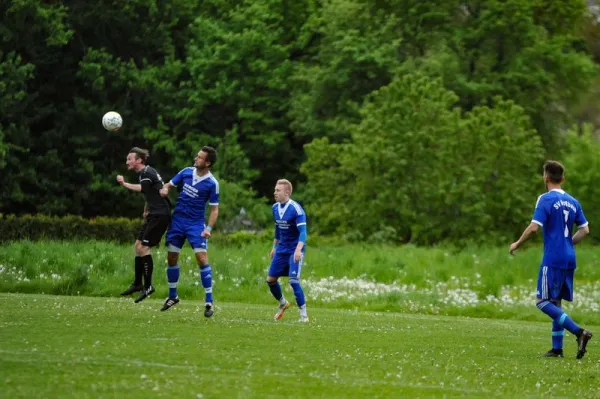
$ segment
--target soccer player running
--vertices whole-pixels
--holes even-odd
[[[166,240],[168,255],[167,277],[169,288],[169,295],[160,311],[165,311],[180,302],[177,293],[177,289],[180,273],[178,262],[179,255],[186,239],[194,250],[196,259],[199,266],[200,281],[205,290],[205,307],[204,316],[209,318],[213,315],[212,278],[212,270],[208,260],[207,250],[209,237],[218,217],[219,191],[219,184],[210,171],[217,159],[216,149],[205,145],[196,155],[194,167],[189,167],[182,170],[165,185],[160,193],[166,197],[171,187],[176,186],[181,189],[173,213],[171,223],[167,231]],[[208,201],[210,208],[210,215],[207,225],[205,221],[205,209]]]
[[[278,281],[279,277],[288,276],[300,313],[300,322],[308,322],[305,297],[300,282],[300,278],[304,255],[307,236],[305,211],[299,204],[290,198],[293,188],[288,180],[282,179],[277,181],[274,193],[275,203],[272,207],[273,216],[275,221],[275,234],[273,246],[270,252],[271,264],[268,272],[267,283],[273,296],[279,301],[279,308],[273,319],[279,320],[283,317],[285,312],[291,305],[284,297],[281,287]]]
[[[573,301],[573,281],[576,262],[574,245],[578,244],[589,232],[589,227],[581,206],[578,201],[563,190],[561,186],[564,181],[564,166],[555,161],[547,161],[544,165],[544,171],[543,176],[548,192],[539,196],[531,223],[524,231],[518,240],[510,245],[509,251],[511,255],[530,237],[542,226],[544,237],[544,252],[537,283],[537,307],[552,319],[552,349],[543,355],[547,357],[563,357],[563,348],[564,328],[577,337],[578,352],[576,358],[580,359],[584,356],[588,342],[592,337],[592,333],[576,324],[561,308],[561,300]],[[572,236],[573,224],[578,225],[578,231]]]
[[[128,170],[133,170],[139,173],[139,184],[127,183],[122,175],[118,175],[116,179],[118,183],[129,190],[143,193],[146,201],[143,215],[144,221],[135,242],[135,269],[134,280],[130,287],[121,293],[122,296],[127,296],[140,291],[139,296],[135,299],[135,303],[140,302],[155,292],[152,282],[153,266],[153,260],[151,252],[152,247],[158,245],[169,224],[171,207],[168,199],[161,197],[159,191],[163,186],[162,178],[155,169],[145,164],[150,154],[147,150],[135,147],[127,154],[126,163]],[[142,286],[142,276],[144,281]]]

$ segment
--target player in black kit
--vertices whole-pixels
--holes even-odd
[[[120,294],[124,296],[130,295],[136,292],[141,292],[135,300],[136,304],[152,294],[155,290],[152,284],[153,262],[151,251],[152,247],[158,245],[170,222],[171,207],[168,198],[162,197],[158,192],[163,186],[163,180],[155,169],[145,164],[150,154],[147,150],[135,147],[129,151],[126,160],[127,170],[133,170],[139,173],[139,184],[132,184],[125,181],[122,175],[117,176],[117,182],[124,187],[135,192],[142,192],[146,201],[143,215],[144,221],[135,243],[135,276],[132,285]],[[142,286],[142,276],[144,281]]]

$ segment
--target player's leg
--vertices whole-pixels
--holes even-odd
[[[204,317],[211,317],[214,313],[212,285],[212,268],[208,261],[207,248],[208,250],[208,240],[200,235],[204,229],[204,224],[187,229],[187,238],[195,253],[196,260],[199,268],[199,275],[200,281],[205,291],[205,304]]]
[[[583,357],[587,343],[591,337],[591,333],[585,330],[578,325],[559,307],[554,303],[562,299],[561,294],[566,279],[567,273],[558,269],[550,268],[546,266],[542,266],[538,278],[538,297],[536,305],[540,310],[546,314],[559,325],[563,327],[578,338],[578,358]]]
[[[137,303],[143,300],[155,292],[154,286],[152,285],[153,267],[152,248],[160,243],[162,237],[169,223],[170,215],[148,215],[148,226],[142,239],[138,246],[136,242],[136,256],[141,257],[143,268],[144,286],[143,290],[135,301]]]
[[[291,305],[285,298],[280,284],[278,280],[280,276],[287,275],[289,272],[288,255],[282,255],[276,253],[273,257],[269,268],[266,282],[267,282],[270,291],[273,296],[279,303],[278,309],[274,317],[275,320],[279,320],[284,316],[285,312]]]
[[[143,290],[142,280],[143,274],[143,266],[141,258],[138,256],[137,251],[138,246],[141,245],[141,241],[144,236],[148,226],[147,219],[142,225],[138,233],[138,237],[137,238],[134,245],[135,256],[134,261],[134,280],[132,284],[124,291],[119,294],[123,296],[133,295],[132,294]]]
[[[552,320],[552,349],[543,355],[546,357],[564,357],[563,352],[564,330],[565,330],[563,326],[559,324],[557,320]],[[558,301],[551,301],[556,307],[562,310],[562,303],[559,299]]]
[[[213,298],[212,285],[212,268],[208,261],[208,255],[206,250],[198,250],[198,252],[195,252],[196,258],[199,268],[199,273],[200,281],[205,291],[205,306],[204,317],[211,317],[214,312]]]
[[[306,304],[305,296],[302,288],[300,282],[300,277],[304,258],[304,253],[298,262],[295,262],[293,254],[289,258],[289,281],[294,293],[297,305],[298,305],[300,314],[299,322],[308,322],[309,320],[307,315]]]
[[[167,254],[167,271],[166,271],[169,290],[169,295],[160,311],[165,311],[169,309],[173,306],[180,302],[177,293],[177,287],[180,275],[180,269],[178,263],[178,259],[185,240],[184,232],[178,226],[175,219],[173,219],[166,234]]]
[[[562,287],[561,294],[562,299],[566,300],[571,302],[573,300],[574,274],[575,270],[573,269],[563,271],[564,277],[564,283]],[[589,341],[593,335],[591,331],[584,329],[578,336],[577,334],[577,339],[578,351],[576,357],[577,359],[581,359],[585,354],[587,350],[587,345]]]

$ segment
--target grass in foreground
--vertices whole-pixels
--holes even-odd
[[[544,359],[539,355],[550,347],[550,322],[545,323],[349,311],[311,308],[311,324],[296,324],[297,311],[293,308],[280,323],[271,319],[276,306],[219,303],[214,318],[206,320],[199,301],[185,300],[169,312],[159,312],[162,301],[153,298],[137,305],[126,299],[7,294],[0,294],[3,305],[0,309],[0,391],[4,397],[85,398],[125,397],[129,399],[153,397],[177,398],[248,397],[506,397],[600,397],[600,347],[593,338],[583,361],[575,361],[576,346],[572,335],[565,338],[566,359]],[[586,326],[599,333],[600,326]]]

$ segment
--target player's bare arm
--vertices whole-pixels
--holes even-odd
[[[205,229],[201,235],[201,236],[205,238],[210,238],[212,229],[217,222],[219,210],[218,209],[218,205],[211,205],[210,208],[210,214],[208,223]]]
[[[514,255],[514,252],[523,245],[524,241],[525,242],[538,231],[540,226],[537,223],[531,222],[529,226],[524,230],[520,238],[515,242],[510,245],[509,252],[512,255]]]
[[[272,248],[269,255],[270,259],[272,259],[274,257],[276,250],[277,245],[279,244],[279,240],[278,239],[274,239]]]
[[[162,188],[159,191],[160,195],[164,197],[167,197],[169,193],[169,189],[174,185],[170,183],[172,182],[167,182],[169,183],[164,184]]]
[[[128,189],[135,192],[141,192],[142,188],[140,184],[135,184],[127,183],[122,175],[118,175],[116,179],[117,179],[118,184],[119,184]]]
[[[572,240],[574,245],[576,245],[583,240],[584,237],[589,234],[589,225],[586,224],[585,226],[579,228],[577,232],[573,235]]]
[[[296,247],[294,254],[294,260],[295,262],[299,262],[302,256],[302,250],[304,246],[304,242],[300,241],[299,241]]]

